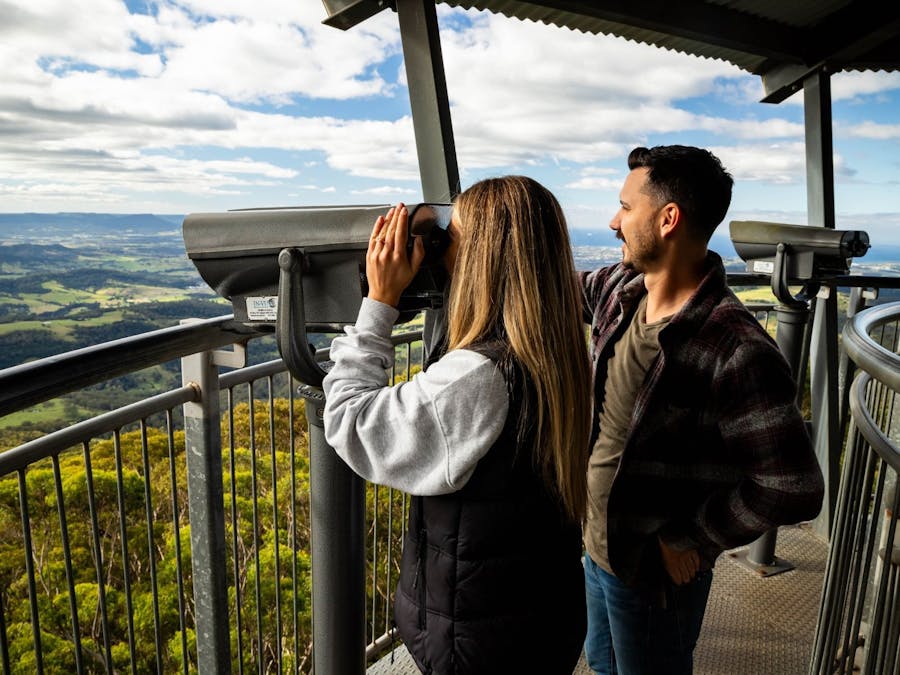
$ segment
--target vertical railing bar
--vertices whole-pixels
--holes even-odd
[[[166,413],[167,436],[173,527],[175,554],[175,562],[179,624],[181,639],[182,669],[183,675],[188,675],[189,670],[184,583],[182,564],[182,559],[177,476],[176,467],[173,414],[170,408]]]
[[[234,408],[234,389],[229,387],[226,391],[226,397],[228,408],[228,425],[230,469],[231,511],[233,559],[233,569],[235,589],[235,610],[237,661],[239,674],[244,672],[243,638],[242,625],[242,611],[240,567],[239,529],[237,503],[235,439]]]
[[[891,561],[891,551],[887,546],[882,561],[882,572],[874,595],[872,617],[870,624],[870,635],[878,634],[876,667],[883,668],[885,654],[883,650],[889,627],[885,618],[886,611],[885,602],[889,589]],[[886,481],[885,473],[888,466],[887,462],[882,458],[879,469],[879,482],[877,491],[876,504],[880,505],[884,494],[884,485]],[[893,540],[896,522],[892,517],[889,521],[887,536],[889,542]],[[873,521],[881,516],[877,513],[873,513]],[[874,672],[887,672],[880,669]],[[875,556],[881,556],[879,551]],[[874,539],[876,533],[872,533]]]
[[[43,673],[43,654],[39,618],[39,614],[33,554],[33,548],[27,495],[26,476],[24,468],[18,471],[19,496],[21,519],[25,552],[25,560],[28,588],[32,630],[37,671],[39,675]]]
[[[308,399],[304,398],[303,402],[307,425],[307,453],[309,478],[306,493],[309,514],[308,527],[308,539],[310,546],[310,553],[312,553],[312,536],[313,526],[312,522],[313,502],[313,482],[312,478],[313,470],[313,435],[309,415],[313,408]],[[304,652],[309,654],[311,661],[311,672],[315,675],[315,652],[314,637],[315,609],[313,603],[314,591],[310,596],[311,620],[309,640]],[[298,387],[298,392],[302,396],[303,386],[302,382]],[[311,556],[310,558],[310,574],[313,567]]]
[[[891,581],[891,589],[890,598],[893,600],[887,605],[891,608],[890,623],[891,630],[884,644],[885,649],[889,650],[891,672],[896,673],[898,668],[898,655],[900,655],[900,607],[897,606],[900,601],[900,564],[892,562],[890,567]]]
[[[63,493],[61,473],[58,454],[54,454],[51,459],[53,468],[59,522],[60,528],[70,612],[74,647],[76,672],[80,674],[84,672],[84,668],[82,656],[82,647],[78,614],[78,609],[73,570],[66,512]]]
[[[119,516],[123,577],[126,605],[126,619],[128,643],[132,674],[137,675],[133,612],[133,607],[129,558],[127,518],[125,505],[124,482],[123,474],[120,429],[115,429],[114,434],[114,446],[115,466],[117,481],[117,501]]]
[[[876,408],[873,418],[879,428],[885,428],[892,414],[893,406],[893,396],[891,390],[881,383],[877,383],[875,388],[877,392],[876,400],[875,404]]]
[[[140,423],[141,447],[144,476],[144,491],[148,549],[148,561],[151,585],[151,591],[152,607],[154,623],[155,653],[157,672],[162,674],[163,670],[162,655],[163,657],[162,634],[159,607],[159,600],[155,545],[152,499],[152,493],[150,488],[151,476],[146,419],[142,419]]]
[[[896,672],[900,655],[900,548],[897,541],[897,524],[900,519],[900,476],[894,471],[893,502],[890,515],[894,527],[886,543],[886,548],[889,552],[888,558],[891,562],[890,568],[893,581],[893,591],[891,595],[893,599],[890,605],[892,611],[891,620],[892,631],[886,643],[888,646],[894,645],[892,669]]]
[[[289,372],[287,376],[288,398],[289,447],[290,463],[291,521],[290,536],[292,595],[292,621],[294,660],[293,672],[298,674],[300,665],[299,638],[299,585],[297,565],[297,520],[296,457],[295,419],[294,410],[294,384],[292,376]]]
[[[874,544],[874,534],[868,539],[869,547],[860,544],[860,537],[865,537],[867,529],[863,524],[869,522],[868,532],[874,532],[878,522],[868,515],[871,503],[873,478],[877,469],[872,468],[874,453],[867,441],[858,433],[856,444],[851,448],[851,456],[844,464],[858,465],[857,456],[864,453],[856,451],[865,447],[865,469],[858,480],[848,481],[848,488],[857,485],[857,501],[849,505],[848,512],[856,514],[856,526],[851,530],[855,535],[851,546],[847,547],[847,556],[856,563],[851,575],[842,586],[847,589],[846,595],[850,603],[846,610],[846,630],[843,643],[841,666],[852,670],[866,598],[866,589],[871,560],[871,550]],[[875,417],[881,418],[884,407],[884,386],[865,375],[860,375],[866,378],[865,385],[866,408],[870,410],[875,409]],[[833,541],[832,546],[843,547],[841,542]]]
[[[389,632],[390,600],[392,596],[392,554],[393,548],[392,543],[393,525],[394,492],[393,488],[389,488],[387,502],[388,506],[387,513],[388,521],[386,529],[387,531],[387,544],[385,573],[386,585],[386,589],[384,601],[384,635]]]
[[[867,453],[863,478],[861,482],[857,513],[856,538],[852,547],[856,563],[853,578],[859,580],[859,584],[851,584],[851,604],[844,644],[842,663],[848,660],[852,667],[853,657],[859,642],[859,630],[861,626],[865,603],[866,590],[872,558],[873,543],[867,535],[871,522],[869,515],[871,502],[871,486],[876,471],[874,459],[875,453],[870,448]]]
[[[0,663],[3,669],[3,675],[10,675],[11,671],[9,655],[9,648],[5,615],[4,591],[0,591]]]
[[[821,597],[811,673],[820,673],[826,652],[831,654],[839,639],[846,598],[844,591],[849,572],[851,547],[846,545],[850,534],[849,524],[852,518],[852,510],[849,506],[852,502],[852,490],[860,459],[856,450],[863,441],[863,437],[851,416],[848,426],[848,437],[855,438],[854,442],[848,445],[848,453],[845,457],[839,492],[835,511],[836,517],[833,529],[831,543],[828,549],[828,558],[822,596]]]
[[[378,508],[379,486],[373,484],[373,511],[372,534],[372,597],[371,605],[370,636],[370,642],[374,642],[377,637],[376,628],[377,586],[377,561],[378,539]]]
[[[274,386],[273,375],[267,376],[268,396],[269,426],[269,447],[271,459],[272,480],[273,524],[272,523],[274,546],[275,584],[275,607],[276,619],[275,623],[276,647],[276,664],[279,675],[283,670],[283,659],[281,646],[282,640],[281,595],[281,577],[280,548],[278,511],[279,507],[278,503],[276,450],[275,433]]]
[[[875,602],[887,611],[883,614],[879,627],[877,642],[872,645],[874,653],[869,655],[873,664],[872,668],[866,669],[878,674],[894,672],[890,669],[890,658],[887,640],[891,631],[889,623],[890,610],[885,601],[893,589],[893,576],[890,572],[889,561],[886,561],[881,579],[888,595],[876,594]]]
[[[257,641],[257,664],[260,675],[264,674],[262,613],[259,548],[260,536],[258,513],[258,496],[256,454],[255,411],[253,382],[247,382],[249,407],[249,445],[251,464],[252,521],[255,574],[255,590]]]
[[[855,653],[858,637],[852,633],[856,613],[864,599],[864,589],[860,589],[859,580],[862,574],[862,553],[859,540],[863,531],[863,520],[865,519],[863,494],[867,492],[865,486],[871,460],[871,452],[866,441],[862,439],[860,461],[857,467],[856,479],[852,484],[853,489],[852,493],[853,499],[849,509],[851,521],[850,533],[851,537],[850,544],[846,550],[848,583],[846,587],[845,604],[840,618],[843,624],[842,665],[846,664],[851,647]],[[839,633],[838,640],[842,638]]]
[[[104,568],[101,541],[96,506],[89,445],[86,440],[83,444],[83,452],[85,460],[86,491],[90,517],[98,590],[98,602],[100,613],[107,673],[113,674],[113,667],[105,587],[105,581],[103,575]]]
[[[836,587],[841,610],[834,613],[833,621],[834,631],[829,643],[833,648],[830,653],[834,654],[841,639],[841,628],[852,612],[853,596],[857,584],[849,582],[855,578],[858,571],[854,572],[854,562],[856,558],[855,538],[858,534],[860,528],[855,524],[859,516],[857,486],[861,483],[860,474],[864,475],[865,452],[854,452],[848,463],[850,471],[849,475],[851,479],[846,482],[846,490],[849,505],[845,508],[844,523],[847,524],[845,536],[851,545],[838,548],[842,562],[836,570],[839,581]],[[866,442],[859,432],[855,449]]]

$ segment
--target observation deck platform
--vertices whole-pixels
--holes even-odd
[[[723,554],[717,562],[710,598],[699,643],[695,652],[695,675],[802,675],[808,672],[827,556],[827,543],[806,525],[779,528],[775,555],[795,565],[794,569],[765,578],[743,567],[732,555],[741,549]],[[368,675],[415,675],[419,672],[405,648],[399,643],[393,654],[388,653],[368,669]],[[582,658],[572,675],[590,675],[591,671]]]

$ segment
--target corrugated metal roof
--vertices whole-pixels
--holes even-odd
[[[588,33],[616,35],[634,41],[703,57],[727,61],[750,73],[763,75],[785,66],[812,68],[825,66],[832,70],[900,70],[900,2],[875,3],[846,0],[693,0],[687,1],[593,0],[443,0],[444,5],[485,10],[511,17],[556,25]]]

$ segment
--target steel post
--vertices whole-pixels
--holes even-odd
[[[321,389],[305,385],[299,389],[305,401],[309,432],[312,593],[313,639],[313,668],[316,675],[360,675],[365,672],[365,490],[363,481],[340,459],[325,439],[323,420],[325,397]]]
[[[183,383],[200,389],[199,401],[183,404],[187,470],[193,589],[195,605],[197,668],[200,673],[230,674],[231,667],[226,568],[226,558],[218,374],[213,352],[201,352],[181,359]]]
[[[809,317],[809,308],[803,303],[798,303],[794,306],[778,305],[776,309],[777,324],[776,333],[776,341],[780,350],[788,362],[795,382],[803,371],[801,362],[803,353],[805,332]],[[773,528],[765,533],[750,545],[741,563],[763,576],[769,576],[792,569],[794,565],[787,561],[776,557],[777,528]],[[798,399],[802,396],[803,382],[797,382],[798,392]]]

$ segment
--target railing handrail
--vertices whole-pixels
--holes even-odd
[[[874,419],[867,404],[867,387],[873,378],[868,372],[862,372],[857,375],[852,384],[850,403],[850,407],[857,430],[861,433],[872,449],[896,471],[900,473],[900,454],[897,447]]]
[[[0,417],[91,385],[191,354],[218,348],[264,334],[248,329],[243,323],[235,322],[231,314],[160,329],[74,350],[5,369],[0,372]]]
[[[198,395],[197,388],[187,385],[150,397],[52,432],[4,452],[0,453],[0,478],[32,463],[48,457],[62,449],[75,445],[86,439],[110,432],[123,426],[197,399]],[[219,380],[220,391],[285,371],[286,367],[283,359],[276,359],[220,374]],[[171,359],[165,347],[170,344],[170,337],[165,330],[142,334],[142,338],[152,336],[162,340],[156,351],[164,354],[158,364]],[[395,346],[421,338],[421,331],[413,331],[392,334],[391,341]],[[220,318],[177,327],[182,328],[202,327],[200,337],[208,336],[210,326],[215,330],[223,319]],[[316,351],[315,357],[318,362],[328,361],[331,349],[323,348]],[[0,372],[0,388],[5,385],[7,373],[11,370],[22,371],[30,364]],[[194,344],[189,353],[204,352],[204,345]],[[49,357],[57,362],[66,362],[70,352],[59,357]],[[233,333],[222,333],[223,338],[228,335],[233,342]],[[27,407],[17,400],[18,408]],[[117,376],[107,374],[106,380]],[[0,395],[0,400],[6,399],[5,395]],[[102,347],[114,344],[106,342]],[[213,345],[219,341],[212,339]],[[205,348],[210,349],[208,341]]]
[[[872,331],[885,324],[896,321],[900,316],[900,301],[875,306],[862,310],[845,323],[843,331],[843,344],[847,353],[858,367],[889,387],[895,392],[900,392],[900,356],[882,346],[870,337]]]
[[[196,401],[201,394],[196,387],[188,385],[150,397],[47,434],[0,453],[0,478],[49,457],[66,448],[72,447],[88,439],[108,433],[157,413],[172,409],[189,401]]]
[[[900,289],[900,276],[888,276],[853,274],[836,276],[822,282],[821,285],[831,288],[871,288]],[[727,278],[730,286],[768,286],[771,278],[766,274],[746,272],[727,272]],[[795,285],[792,281],[790,285]]]
[[[198,352],[214,349],[267,334],[237,322],[230,314],[155,330],[74,350],[0,370],[0,417],[49,400],[87,386]],[[830,280],[827,285],[837,287],[900,288],[900,277],[885,277],[865,275],[845,275]],[[731,285],[767,285],[769,279],[764,275],[735,272],[729,272],[728,278]],[[315,360],[322,360],[322,355],[317,352]]]

